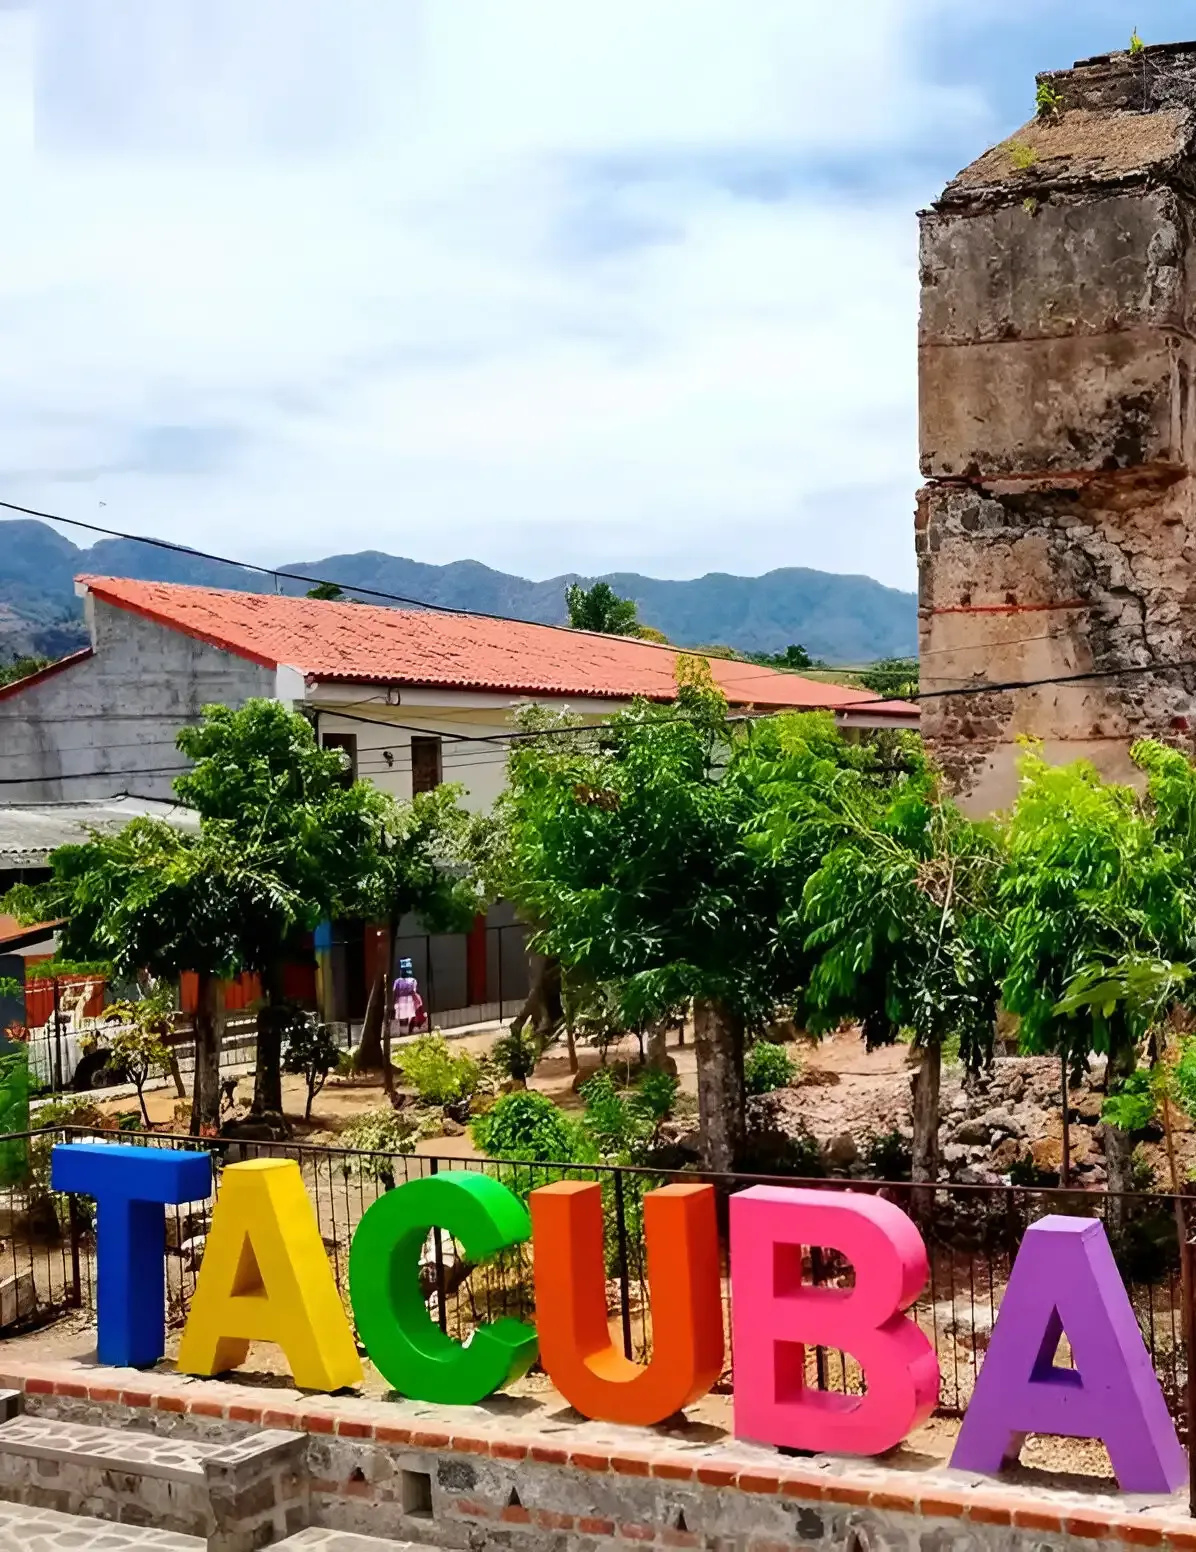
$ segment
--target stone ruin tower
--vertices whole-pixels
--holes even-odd
[[[920,423],[922,487],[916,516],[923,691],[979,688],[980,692],[923,701],[923,732],[965,806],[976,814],[1005,806],[1014,794],[1018,735],[1040,738],[1052,762],[1087,757],[1114,779],[1129,779],[1131,741],[1151,734],[1193,750],[1195,669],[1196,635],[1196,42],[1101,56],[1039,77],[1041,114],[959,174],[921,220]],[[1092,680],[1008,691],[982,687],[1088,673]],[[1102,672],[1127,668],[1154,670],[1105,678]]]

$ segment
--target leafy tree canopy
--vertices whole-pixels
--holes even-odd
[[[607,582],[595,582],[588,590],[579,583],[570,584],[566,590],[566,603],[570,625],[574,628],[608,634],[633,636],[638,634],[637,606],[633,600],[620,598]]]

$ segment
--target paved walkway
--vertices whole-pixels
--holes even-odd
[[[201,1539],[165,1531],[123,1525],[0,1501],[0,1552],[69,1552],[133,1552],[137,1549],[156,1549],[160,1552],[204,1552],[206,1543]],[[334,1541],[325,1544],[327,1552],[342,1552]],[[344,1552],[355,1552],[352,1547],[346,1546]]]

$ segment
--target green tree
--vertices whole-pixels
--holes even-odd
[[[306,1085],[305,1120],[310,1120],[314,1100],[323,1088],[329,1074],[338,1064],[341,1053],[331,1030],[327,1025],[305,1016],[297,1009],[287,1025],[283,1062],[284,1072],[303,1076]]]
[[[51,659],[37,656],[19,656],[9,663],[0,663],[0,687],[29,676],[50,665]]]
[[[1148,774],[1148,794],[1103,780],[1088,761],[1052,768],[1034,751],[1022,757],[1020,787],[1007,829],[1007,863],[998,891],[1005,922],[1007,962],[1002,991],[1006,1007],[1020,1018],[1023,1049],[1059,1053],[1078,1073],[1091,1052],[1105,1054],[1113,1093],[1136,1072],[1139,1047],[1169,999],[1181,1000],[1183,977],[1169,976],[1170,966],[1190,959],[1195,923],[1192,883],[1196,806],[1196,774],[1182,755],[1146,742],[1135,747],[1132,757]],[[1110,1191],[1132,1190],[1132,1140],[1115,1111],[1106,1124],[1105,1148]]]
[[[579,583],[570,584],[566,589],[566,603],[571,627],[605,634],[635,636],[639,629],[636,604],[633,600],[620,598],[607,583],[599,581],[587,589]]]
[[[919,694],[919,664],[917,658],[891,658],[881,660],[869,666],[858,675],[859,681],[865,688],[891,699],[907,699]]]
[[[382,1070],[388,1090],[394,1083],[390,1054],[392,1012],[389,987],[395,971],[394,955],[397,925],[403,916],[414,912],[430,932],[466,932],[485,902],[485,881],[478,864],[479,836],[486,826],[462,809],[460,785],[443,784],[407,802],[370,788],[370,809],[373,825],[373,851],[368,868],[357,868],[354,886],[345,894],[345,914],[385,924],[386,950],[378,984],[371,991],[384,1015],[365,1031],[355,1060],[359,1070]]]
[[[108,1066],[134,1085],[145,1126],[150,1128],[151,1122],[144,1094],[145,1086],[149,1079],[167,1073],[171,1064],[171,1052],[166,1043],[172,1024],[172,1006],[169,993],[162,990],[137,1001],[112,1003],[105,1011],[105,1026],[102,1032],[95,1032],[84,1042],[87,1049],[105,1048],[108,1058]]]
[[[972,1071],[990,1060],[998,995],[1000,940],[996,903],[1001,856],[996,828],[971,822],[940,794],[936,774],[923,762],[917,762],[895,787],[880,793],[857,779],[840,783],[835,816],[843,834],[806,886],[802,903],[809,930],[807,947],[819,956],[809,980],[807,1003],[813,1029],[831,1029],[848,1019],[860,1023],[868,1047],[892,1042],[908,1029],[923,1056],[913,1085],[913,1181],[937,1179],[939,1106],[942,1047],[947,1038],[958,1035],[962,1059]]]
[[[511,755],[508,788],[500,806],[509,841],[508,892],[534,927],[533,945],[559,960],[569,981],[607,988],[625,1028],[641,1028],[693,1005],[699,1073],[699,1110],[705,1167],[731,1169],[744,1152],[744,1049],[747,1030],[765,1025],[780,1002],[792,1003],[808,970],[799,904],[803,885],[822,855],[833,831],[809,793],[844,769],[871,767],[871,752],[844,744],[829,716],[793,716],[746,729],[727,723],[725,704],[711,685],[707,664],[680,660],[678,701],[665,707],[637,703],[597,734],[576,731],[522,741]]]
[[[236,710],[217,705],[204,708],[202,723],[179,731],[178,748],[195,763],[173,786],[180,800],[199,813],[202,830],[221,825],[226,844],[245,847],[248,853],[267,853],[290,909],[244,920],[238,959],[261,978],[265,1001],[258,1015],[254,1110],[281,1114],[281,1055],[288,1010],[283,990],[283,968],[300,934],[343,911],[351,895],[384,864],[378,854],[387,819],[379,793],[361,782],[346,786],[343,761],[338,751],[321,749],[308,719],[275,702],[253,698]]]
[[[107,960],[118,976],[133,981],[141,971],[174,981],[185,971],[194,971],[200,982],[195,1027],[196,1060],[191,1132],[216,1130],[220,1105],[218,984],[248,967],[246,942],[285,941],[300,921],[303,904],[281,878],[279,849],[266,835],[240,834],[225,821],[210,821],[199,836],[183,834],[161,821],[139,817],[115,833],[95,833],[89,841],[58,848],[51,856],[52,880],[36,888],[12,890],[6,904],[25,920],[61,919],[60,948],[67,958]]]
[[[321,601],[350,601],[340,585],[330,582],[319,582],[307,591],[306,598]]]

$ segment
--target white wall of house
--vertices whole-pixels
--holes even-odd
[[[488,809],[502,792],[517,711],[527,698],[481,692],[410,688],[388,691],[371,687],[321,684],[310,687],[308,705],[317,712],[320,740],[354,738],[358,774],[399,798],[410,798],[413,788],[412,739],[439,739],[441,779],[464,787],[464,805],[474,811]],[[544,698],[537,702],[551,709],[579,711],[588,721],[605,720],[623,703]]]

